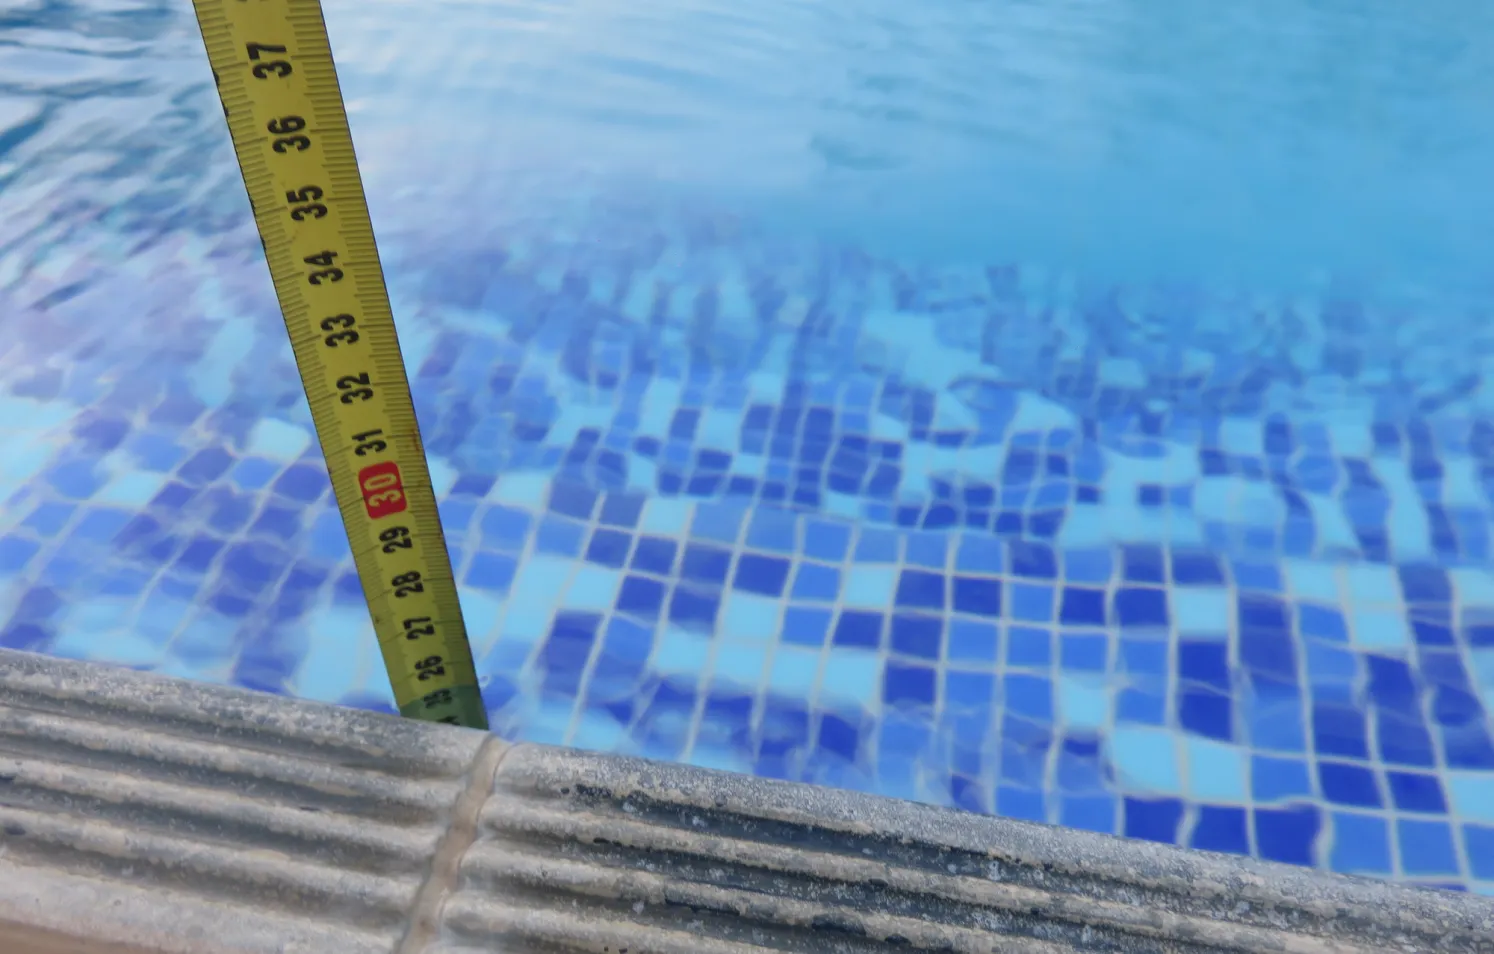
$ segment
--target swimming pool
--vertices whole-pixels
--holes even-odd
[[[1494,15],[1447,3],[1262,2],[1234,9],[1124,0],[772,3],[749,9],[719,0],[329,3],[328,18],[492,722],[503,735],[679,760],[1425,884],[1494,891],[1494,583],[1490,547],[1494,457],[1486,261],[1494,196],[1476,186],[1494,153],[1494,116],[1477,99],[1494,73]],[[32,3],[0,20],[0,644],[387,710],[387,687],[191,17],[184,2]]]

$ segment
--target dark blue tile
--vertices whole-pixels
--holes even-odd
[[[1117,826],[1117,800],[1111,795],[1077,795],[1063,798],[1058,819],[1058,824],[1071,828],[1098,832],[1106,834],[1114,834]]]
[[[310,503],[318,500],[330,490],[330,482],[325,468],[319,465],[297,464],[287,469],[274,483],[272,488],[274,492],[289,499],[303,503]],[[186,467],[179,473],[184,475]]]
[[[1316,861],[1312,853],[1321,827],[1321,815],[1316,808],[1309,806],[1293,806],[1276,809],[1256,808],[1253,812],[1257,852],[1264,859],[1312,867]]]
[[[1076,672],[1105,673],[1109,668],[1109,656],[1112,639],[1107,634],[1097,634],[1067,632],[1060,635],[1060,665],[1065,671]]]
[[[1167,712],[1168,705],[1164,686],[1156,685],[1143,687],[1129,687],[1121,689],[1117,697],[1116,716],[1118,722],[1146,725],[1161,726],[1168,723]]]
[[[621,612],[631,613],[649,617],[657,616],[663,605],[666,590],[662,582],[644,577],[631,575],[624,578],[616,604],[616,609]]]
[[[652,652],[654,644],[654,630],[625,617],[614,616],[609,619],[603,649],[605,654],[616,659],[640,663],[647,659]]]
[[[1451,584],[1445,571],[1438,567],[1423,565],[1408,565],[1399,567],[1398,571],[1402,592],[1407,603],[1449,603],[1452,599]]]
[[[1311,797],[1313,788],[1306,762],[1301,760],[1257,755],[1252,758],[1251,778],[1252,782],[1252,796],[1257,800],[1263,802],[1290,801]]]
[[[1113,611],[1118,622],[1124,627],[1138,628],[1143,627],[1164,628],[1168,625],[1169,617],[1166,594],[1160,589],[1145,587],[1124,587],[1114,592]]]
[[[1375,714],[1377,747],[1380,758],[1388,763],[1407,766],[1432,767],[1437,763],[1431,734],[1419,717],[1412,718],[1392,710],[1381,710]]]
[[[1107,619],[1104,590],[1070,586],[1062,590],[1059,614],[1060,621],[1066,625],[1083,626],[1105,626]]]
[[[180,466],[177,472],[178,478],[191,485],[201,485],[215,480],[224,474],[234,460],[228,452],[220,448],[208,448],[198,452]]]
[[[240,544],[231,548],[225,553],[221,566],[227,578],[233,582],[237,588],[246,593],[260,593],[281,575],[284,559],[274,559],[277,552],[267,547],[251,544]]]
[[[1486,881],[1494,881],[1494,827],[1468,824],[1461,827],[1472,877]]]
[[[1364,766],[1332,761],[1319,761],[1318,766],[1318,778],[1324,797],[1336,804],[1356,807],[1377,808],[1382,806],[1382,799],[1374,773]]]
[[[797,564],[790,596],[795,600],[832,601],[838,598],[840,591],[840,575],[838,570],[821,564],[805,562]]]
[[[918,570],[904,569],[900,575],[895,595],[895,602],[898,607],[904,609],[924,609],[937,611],[944,610],[946,606],[946,579],[942,574]]]
[[[1231,690],[1231,675],[1228,646],[1221,643],[1185,640],[1178,644],[1178,659],[1179,673],[1182,680],[1219,691],[1228,694]]]
[[[602,524],[623,528],[635,528],[638,523],[647,498],[642,495],[624,492],[608,492],[603,498],[599,519]]]
[[[0,539],[0,573],[19,573],[40,550],[40,543],[15,535],[8,535]]]
[[[817,742],[819,750],[853,762],[857,760],[862,745],[862,735],[860,726],[847,719],[834,714],[828,714],[821,717]]]
[[[1405,661],[1378,655],[1365,655],[1364,659],[1368,674],[1368,695],[1374,705],[1414,714],[1420,716],[1420,694],[1410,667]]]
[[[787,580],[791,564],[788,558],[749,553],[741,555],[738,559],[734,583],[736,589],[772,597],[778,597],[783,593]]]
[[[850,610],[842,610],[836,622],[833,638],[835,645],[868,648],[876,648],[880,646],[884,617],[878,613]]]
[[[626,562],[633,541],[629,534],[617,530],[599,529],[594,531],[585,553],[585,560],[618,569],[622,568]]]
[[[1396,821],[1396,832],[1401,854],[1401,869],[1407,876],[1457,876],[1460,871],[1451,824],[1445,821],[1418,820],[1401,818]]]
[[[548,507],[551,512],[582,521],[589,521],[596,507],[598,495],[595,491],[581,485],[565,481],[556,481],[551,488]]]
[[[1333,818],[1333,845],[1329,863],[1335,871],[1352,874],[1389,876],[1394,874],[1389,839],[1389,828],[1384,818],[1362,814],[1334,813]]]
[[[1123,548],[1123,574],[1126,582],[1152,584],[1160,585],[1165,583],[1164,553],[1160,547],[1134,545]]]
[[[685,627],[709,631],[713,627],[719,610],[720,598],[717,593],[691,588],[684,584],[675,589],[670,599],[669,612],[670,621]]]
[[[935,698],[935,671],[929,667],[889,662],[884,675],[883,702],[892,705],[932,706]]]
[[[1335,643],[1348,643],[1348,629],[1342,614],[1336,609],[1331,609],[1310,604],[1300,604],[1296,607],[1299,627],[1304,636]]]
[[[1208,552],[1175,549],[1171,551],[1172,577],[1174,583],[1180,585],[1192,585],[1215,586],[1224,584],[1226,580],[1223,567],[1218,558]]]
[[[1435,775],[1400,771],[1388,771],[1386,776],[1394,807],[1405,812],[1446,813],[1447,805],[1439,777]]]
[[[539,664],[544,673],[544,685],[547,690],[574,693],[578,690],[584,670],[591,656],[594,643],[601,624],[601,617],[595,614],[570,612],[561,612],[556,617],[546,640],[539,653]]]
[[[1358,759],[1369,758],[1367,729],[1364,714],[1349,706],[1318,703],[1313,706],[1312,724],[1315,749],[1321,755],[1335,755]]]
[[[1181,800],[1169,798],[1147,799],[1127,796],[1123,803],[1122,835],[1128,837],[1169,844],[1177,844],[1179,839],[1179,829],[1184,813],[1184,806]]]
[[[892,617],[890,646],[893,651],[933,661],[941,659],[944,626],[941,618],[935,616],[899,613]]]
[[[1003,695],[1008,711],[1039,722],[1051,722],[1054,717],[1054,702],[1052,682],[1046,678],[1019,673],[1010,673],[1003,680]]]
[[[995,690],[995,676],[991,674],[956,671],[944,672],[944,704],[947,711],[959,710],[977,712],[985,719],[989,719]],[[961,743],[979,744],[980,737],[962,733],[959,739]]]
[[[631,564],[633,569],[640,570],[666,576],[672,574],[677,548],[676,542],[665,538],[646,536],[639,539],[633,553]]]
[[[1295,681],[1297,673],[1296,652],[1286,606],[1281,600],[1270,597],[1246,594],[1238,598],[1237,623],[1240,636],[1238,648],[1241,664],[1246,668],[1260,674],[1282,680]]]
[[[830,609],[819,607],[790,606],[784,611],[782,637],[788,643],[819,648],[824,646],[831,635],[832,613]]]
[[[1249,823],[1248,815],[1245,808],[1205,805],[1200,807],[1189,840],[1189,846],[1196,849],[1246,855],[1250,854]]]
[[[1167,672],[1169,664],[1169,643],[1160,640],[1125,638],[1120,641],[1120,657],[1121,667],[1126,673],[1136,675],[1160,675]]]
[[[1047,811],[1045,794],[1040,791],[1016,786],[1000,786],[997,793],[996,812],[1001,817],[1041,822],[1046,820]]]
[[[541,518],[535,537],[535,546],[539,552],[557,556],[574,558],[581,555],[585,536],[586,526],[580,522],[550,514]]]
[[[517,561],[512,555],[483,551],[473,557],[466,576],[466,582],[475,587],[505,591],[513,583],[517,570]]]
[[[1223,741],[1233,741],[1234,731],[1232,702],[1229,696],[1206,690],[1188,689],[1179,693],[1178,708],[1178,720],[1182,728],[1202,736]]]
[[[1008,557],[1011,572],[1018,576],[1041,580],[1054,580],[1057,575],[1057,560],[1052,548],[1039,544],[1022,541],[1014,541],[1009,544]]]
[[[732,557],[732,551],[709,545],[692,543],[685,547],[681,567],[681,576],[686,580],[707,585],[724,585],[729,573]]]

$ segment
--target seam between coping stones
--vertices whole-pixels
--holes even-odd
[[[467,785],[453,804],[450,824],[437,845],[426,880],[417,892],[411,911],[410,926],[394,954],[422,954],[439,935],[441,908],[457,882],[462,858],[476,839],[480,813],[489,796],[493,793],[497,774],[503,760],[514,747],[495,735],[489,735],[473,758]]]

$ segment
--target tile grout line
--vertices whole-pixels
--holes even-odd
[[[409,928],[395,950],[395,954],[421,954],[439,934],[441,906],[457,883],[462,857],[476,840],[480,812],[488,797],[493,791],[498,771],[504,758],[514,746],[491,734],[482,744],[472,761],[468,783],[453,804],[450,823],[432,855],[429,873],[416,894],[409,913]]]

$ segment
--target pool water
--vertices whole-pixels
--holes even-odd
[[[660,757],[1448,888],[1494,892],[1494,392],[1491,388],[1494,114],[1494,9],[1443,0],[1269,0],[1223,7],[1171,0],[762,0],[326,1],[328,19],[491,720],[504,736]],[[0,644],[357,706],[389,709],[391,701],[188,2],[30,0],[0,13]]]

